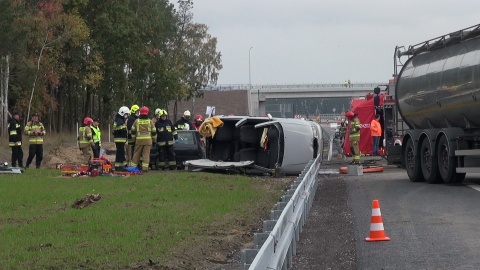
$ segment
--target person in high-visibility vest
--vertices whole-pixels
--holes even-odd
[[[25,127],[24,132],[29,138],[29,155],[27,159],[25,168],[28,168],[32,162],[34,157],[36,157],[36,169],[40,168],[43,157],[43,138],[46,133],[44,126],[39,120],[39,113],[34,113],[31,120],[27,123]]]
[[[101,131],[99,125],[99,119],[94,119],[93,122],[92,127],[91,125],[93,143],[95,143],[92,145],[93,157],[95,158],[99,158],[100,156],[100,151],[102,143],[101,140]]]
[[[373,149],[373,155],[375,156],[379,155],[378,148],[379,148],[381,133],[382,135],[382,130],[380,122],[380,115],[378,114],[376,114],[375,119],[372,120],[370,126],[371,135],[373,140],[372,151]]]
[[[349,133],[350,149],[352,151],[353,159],[351,163],[354,164],[360,164],[360,148],[359,150],[360,135],[361,125],[359,120],[357,116],[358,114],[351,111],[350,111],[346,113],[346,117],[350,118],[349,125],[349,130],[348,128]]]
[[[127,164],[125,154],[125,149],[127,141],[128,133],[126,123],[128,117],[130,112],[129,108],[123,105],[119,110],[115,117],[113,128],[114,141],[116,148],[116,153],[114,167],[115,165],[115,171],[124,171]]]
[[[78,135],[79,148],[82,152],[83,155],[86,160],[87,164],[92,155],[90,151],[94,144],[92,136],[92,131],[90,127],[93,123],[93,119],[89,117],[85,117],[82,125],[79,129],[79,137]]]
[[[9,145],[12,149],[11,164],[12,167],[16,167],[17,160],[19,167],[23,167],[23,161],[22,138],[22,132],[20,122],[21,115],[17,112],[12,115],[12,119],[10,121],[8,125],[9,141]]]
[[[135,145],[133,157],[131,164],[131,166],[138,166],[139,162],[142,161],[141,169],[143,172],[147,172],[149,167],[150,157],[150,153],[153,141],[156,140],[156,130],[152,120],[148,118],[149,111],[148,107],[144,106],[140,109],[140,114],[138,119],[136,119],[132,126],[131,132],[133,137],[135,141]]]

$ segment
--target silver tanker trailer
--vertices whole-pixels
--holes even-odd
[[[395,52],[395,58],[394,75],[396,80],[395,89],[395,97],[396,107],[409,129],[405,131],[401,148],[401,162],[411,181],[418,181],[456,183],[463,181],[466,173],[480,172],[480,100],[480,25],[477,25],[408,47],[396,47]],[[404,57],[409,58],[401,64]],[[401,70],[396,72],[400,66]]]

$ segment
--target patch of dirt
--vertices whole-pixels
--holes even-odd
[[[87,164],[89,160],[86,160],[79,149],[76,145],[63,145],[50,149],[45,149],[47,154],[44,154],[44,158],[42,162],[42,166],[46,168],[56,168],[57,164],[74,165],[78,165]],[[114,143],[103,143],[102,146],[103,149],[114,149],[115,147]],[[114,161],[115,157],[111,155],[105,155],[110,161]],[[28,156],[28,151],[25,155]]]

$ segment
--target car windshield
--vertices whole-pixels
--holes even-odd
[[[194,144],[194,137],[192,137],[196,134],[193,132],[178,132],[178,143],[181,144]]]

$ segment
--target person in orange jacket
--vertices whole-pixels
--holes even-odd
[[[371,135],[373,139],[373,154],[374,156],[379,155],[378,149],[382,132],[382,129],[379,121],[380,119],[380,115],[378,114],[376,114],[375,119],[372,120],[370,126]]]

